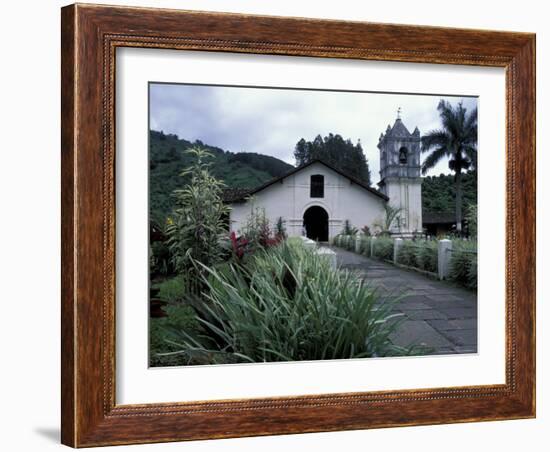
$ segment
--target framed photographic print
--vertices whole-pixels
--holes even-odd
[[[535,416],[535,38],[533,34],[75,4],[62,8],[62,443],[76,447],[525,418]]]

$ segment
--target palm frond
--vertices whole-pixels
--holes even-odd
[[[421,150],[423,152],[427,152],[434,147],[444,147],[448,146],[449,141],[450,137],[446,131],[441,129],[437,129],[429,132],[421,138],[422,147]]]
[[[439,161],[445,157],[449,153],[445,147],[439,147],[433,151],[427,157],[424,161],[422,165],[422,174],[426,174],[428,170],[434,167]]]

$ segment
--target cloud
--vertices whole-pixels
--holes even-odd
[[[295,144],[302,138],[310,141],[318,134],[337,133],[356,142],[360,140],[370,166],[374,183],[379,180],[379,154],[377,146],[379,136],[395,121],[397,108],[401,106],[403,122],[411,132],[418,126],[422,134],[441,126],[436,106],[442,97],[455,105],[461,100],[468,110],[477,107],[477,98],[466,98],[422,95],[284,89],[167,84],[150,84],[150,124],[153,129],[175,134],[190,141],[198,140],[234,152],[254,152],[274,156],[294,165],[293,153]],[[429,174],[449,173],[448,161],[439,163]]]

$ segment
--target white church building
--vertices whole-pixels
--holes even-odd
[[[422,213],[420,163],[420,133],[417,127],[411,135],[399,117],[380,137],[378,146],[380,153],[380,174],[379,191],[321,160],[314,160],[264,184],[232,200],[230,216],[230,229],[237,232],[242,231],[252,211],[258,207],[263,209],[272,226],[281,217],[285,222],[286,231],[289,236],[306,236],[314,240],[324,242],[341,233],[346,220],[359,229],[366,225],[374,232],[376,224],[383,223],[386,203],[402,209],[397,220],[392,225],[392,234],[406,236],[422,231]]]

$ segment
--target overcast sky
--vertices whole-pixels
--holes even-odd
[[[150,129],[175,134],[189,141],[198,139],[207,144],[234,152],[254,152],[273,156],[295,165],[293,154],[295,145],[300,139],[313,140],[318,133],[325,137],[329,133],[339,134],[355,143],[359,138],[370,167],[373,184],[379,181],[379,152],[377,145],[380,133],[384,133],[388,125],[393,125],[397,116],[397,108],[402,107],[401,119],[411,133],[417,125],[422,135],[441,126],[436,106],[442,97],[454,105],[462,100],[468,111],[477,106],[477,98],[468,98],[422,95],[317,91],[263,88],[208,86],[169,84],[150,84]],[[427,174],[449,173],[448,162],[444,161]]]

